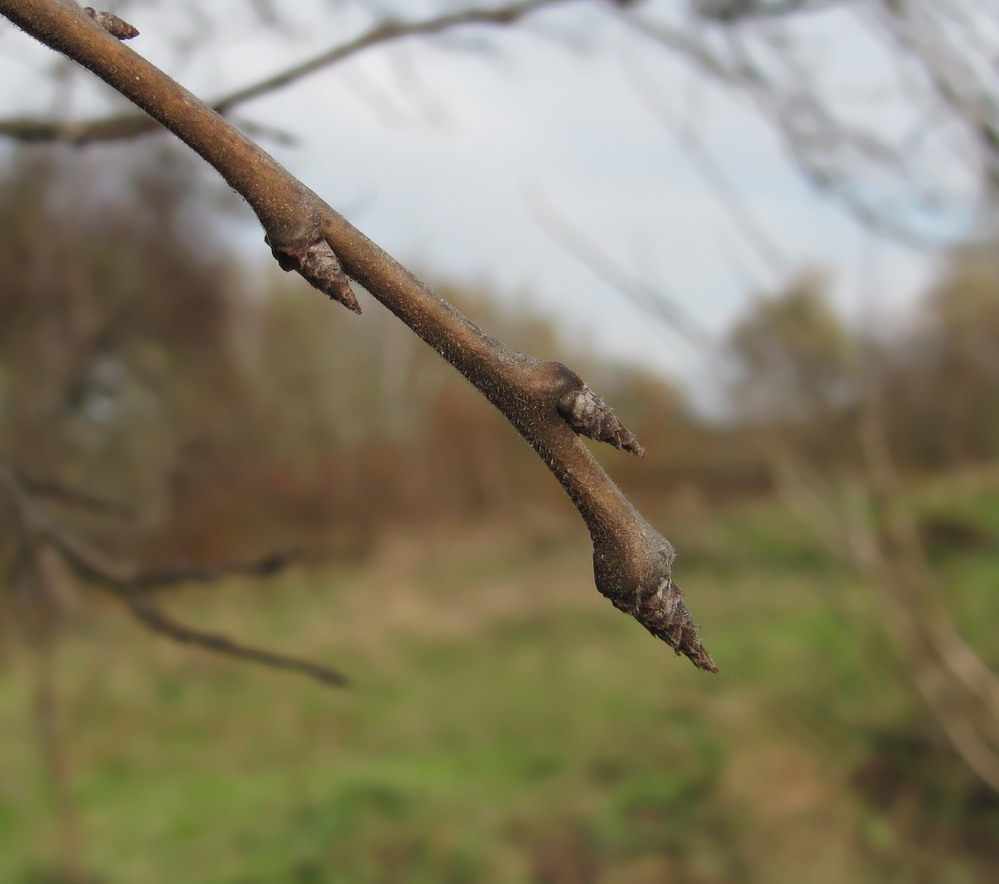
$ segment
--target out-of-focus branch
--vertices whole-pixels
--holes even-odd
[[[129,600],[130,609],[134,616],[154,631],[165,635],[179,642],[191,644],[211,650],[236,659],[260,664],[272,668],[297,672],[311,677],[327,685],[341,687],[348,683],[347,678],[341,673],[308,660],[275,653],[236,642],[224,636],[196,630],[181,624],[166,615],[148,599],[132,596]]]
[[[748,97],[778,135],[798,170],[813,188],[829,196],[865,227],[904,245],[923,250],[938,248],[948,237],[932,219],[934,208],[947,203],[955,183],[951,167],[934,154],[922,152],[910,133],[894,135],[890,127],[849,119],[823,82],[823,70],[801,51],[802,36],[794,24],[808,13],[836,16],[840,25],[849,20],[881,43],[889,57],[901,102],[909,106],[917,132],[925,133],[928,120],[949,121],[968,138],[984,161],[984,173],[999,187],[999,107],[995,94],[991,49],[979,33],[999,26],[996,9],[967,0],[950,3],[919,0],[903,3],[860,4],[847,0],[698,0],[683,24],[670,23],[644,11],[620,17],[626,26],[717,83]],[[905,193],[904,201],[892,201],[863,183],[871,175]]]
[[[102,30],[84,15],[51,0],[0,0],[0,12],[41,42],[79,62],[171,130],[215,168],[250,203],[266,233],[266,240],[282,268],[300,273],[315,289],[359,312],[349,281],[354,279],[477,387],[526,439],[557,478],[585,521],[593,542],[595,586],[613,603],[703,670],[717,670],[670,575],[675,553],[670,543],[643,518],[602,469],[579,437],[588,436],[640,455],[643,448],[577,374],[562,364],[526,357],[489,336],[413,276],[221,116],[143,58]],[[539,0],[515,7],[526,12],[544,4]]]
[[[857,568],[875,590],[886,629],[926,707],[964,762],[985,783],[999,792],[999,679],[959,635],[951,617],[939,601],[915,520],[905,507],[875,396],[867,397],[860,437],[868,466],[859,504],[851,507],[837,501],[836,490],[778,436],[756,441],[770,462],[776,486],[788,505],[830,549]],[[530,202],[543,224],[578,260],[625,297],[646,310],[684,338],[714,352],[717,345],[688,320],[684,310],[668,292],[638,280],[547,202],[534,195]]]
[[[55,551],[78,577],[111,593],[126,605],[133,616],[149,628],[183,643],[194,644],[234,658],[301,673],[333,686],[344,686],[348,681],[342,673],[314,662],[248,646],[223,636],[194,629],[178,623],[161,611],[149,590],[186,581],[209,582],[234,574],[261,576],[272,574],[294,560],[290,553],[277,553],[254,562],[211,567],[163,569],[142,574],[133,566],[110,558],[58,526],[37,506],[28,487],[22,484],[15,470],[0,463],[0,492],[9,502],[19,525],[22,546],[37,557],[46,549]],[[30,564],[30,554],[25,560]]]
[[[215,582],[230,576],[244,576],[261,577],[270,576],[283,570],[299,558],[299,552],[293,549],[276,551],[254,561],[228,563],[200,566],[177,566],[139,573],[130,581],[138,589],[157,589],[184,583],[206,583]]]
[[[691,120],[681,121],[669,112],[647,78],[636,73],[633,79],[638,94],[655,118],[662,123],[664,131],[670,134],[712,192],[733,224],[775,280],[786,275],[788,263],[782,249],[754,215],[734,184],[713,156]]]
[[[152,597],[139,590],[164,583],[138,583],[142,575],[125,576],[129,570],[99,554],[78,540],[49,526],[40,535],[60,552],[69,566],[82,578],[110,591],[127,604],[131,613],[149,628],[184,643],[189,643],[239,659],[255,662],[274,668],[296,671],[314,678],[328,685],[343,686],[348,682],[342,673],[310,661],[251,647],[220,635],[208,633],[179,624],[160,610]],[[202,570],[195,579],[209,580],[206,570]],[[231,568],[225,570],[226,575],[234,572]]]
[[[580,0],[524,0],[488,9],[469,9],[417,21],[386,21],[375,26],[347,42],[336,45],[282,71],[230,92],[206,103],[220,114],[227,115],[240,105],[287,86],[371,48],[417,36],[430,36],[465,26],[479,24],[497,26],[513,25],[539,10]],[[55,121],[48,119],[25,117],[0,120],[0,135],[24,142],[46,142],[57,141],[80,145],[88,143],[126,139],[161,130],[157,122],[146,114],[129,113],[82,121]]]
[[[661,288],[651,286],[635,276],[611,255],[601,248],[600,244],[575,225],[566,214],[558,209],[542,190],[534,189],[525,194],[528,206],[540,224],[564,249],[592,272],[595,276],[641,309],[655,316],[683,339],[698,349],[714,351],[718,343],[707,328],[682,307],[678,299]]]
[[[129,505],[97,495],[50,478],[34,476],[14,467],[10,467],[14,472],[18,482],[32,495],[100,515],[122,518],[128,518],[134,514],[134,509]]]
[[[691,5],[693,12],[703,20],[729,24],[740,21],[768,19],[772,19],[812,12],[818,12],[842,5],[852,0],[692,0]]]

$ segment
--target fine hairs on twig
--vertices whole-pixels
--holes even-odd
[[[134,51],[89,24],[86,17],[54,0],[0,0],[0,12],[36,39],[83,65],[177,136],[200,155],[249,203],[261,224],[268,244],[284,269],[295,270],[326,295],[358,312],[350,281],[358,283],[473,384],[525,438],[560,483],[584,520],[593,542],[594,579],[597,589],[620,609],[630,614],[652,633],[706,671],[717,670],[672,579],[673,550],[668,541],[643,518],[597,462],[579,436],[585,435],[637,455],[644,452],[636,437],[623,426],[603,400],[565,365],[524,356],[488,335],[399,264],[218,113]],[[509,6],[506,12],[513,20],[554,4],[557,0],[526,0]],[[443,18],[422,32],[437,32],[454,23]],[[496,11],[478,16],[480,21],[505,21]],[[471,22],[476,16],[455,14],[454,21]],[[407,26],[386,25],[389,34]]]
[[[340,303],[359,316],[362,311],[350,284],[331,246],[325,240],[321,239],[303,248],[291,247],[279,248],[272,245],[272,251],[280,267],[286,271],[296,271],[315,288],[327,295],[330,299]],[[270,239],[265,236],[265,242],[270,245]]]
[[[606,403],[587,385],[580,381],[580,387],[565,396],[559,401],[558,408],[560,413],[573,430],[592,439],[610,444],[614,447],[642,457],[647,453],[633,433],[626,429]]]

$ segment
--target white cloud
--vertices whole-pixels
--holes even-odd
[[[418,41],[374,52],[240,109],[241,115],[297,133],[299,147],[267,146],[294,172],[336,206],[362,205],[351,220],[401,260],[431,268],[439,276],[492,280],[505,292],[532,287],[542,305],[605,352],[691,377],[704,371],[696,353],[625,302],[563,250],[538,223],[524,201],[525,188],[539,188],[602,248],[653,284],[668,287],[707,327],[720,331],[768,276],[672,137],[637,96],[622,57],[642,63],[673,108],[685,108],[691,94],[688,70],[611,28],[590,9],[580,18],[548,16],[548,22],[570,21],[595,51],[577,54],[550,39],[519,29],[489,32],[498,49],[495,56],[453,50]],[[865,237],[845,215],[815,197],[789,168],[773,136],[745,107],[712,88],[700,89],[697,106],[712,153],[788,259],[789,271],[806,264],[833,268],[837,303],[856,314],[863,285],[858,263]],[[218,51],[200,54],[184,67],[184,83],[207,96],[250,80],[333,41],[333,27],[302,31],[298,40],[280,44],[252,29],[232,8],[230,26],[218,32]],[[928,262],[887,243],[879,248],[879,291],[886,306],[905,304],[920,286]],[[167,24],[154,18],[137,49],[170,65],[179,64],[176,46],[155,36]],[[392,124],[359,101],[358,86],[389,98]],[[447,114],[443,123],[427,123],[426,108]],[[5,50],[21,53],[25,48],[4,35]],[[28,95],[20,110],[46,103]],[[90,109],[97,103],[89,92],[80,106]]]

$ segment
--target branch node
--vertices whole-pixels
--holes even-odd
[[[577,433],[641,457],[645,456],[645,450],[636,437],[624,426],[604,400],[587,385],[579,380],[579,385],[564,395],[558,402],[558,410],[568,425]]]
[[[265,241],[271,248],[272,252],[280,267],[286,271],[296,271],[314,287],[326,294],[330,299],[339,302],[356,314],[361,314],[361,308],[352,289],[349,279],[342,269],[340,262],[329,243],[321,239],[302,249],[296,246],[277,246],[272,243],[269,236],[265,236]]]
[[[139,30],[129,23],[112,13],[101,11],[97,11],[90,6],[82,8],[85,13],[106,31],[119,40],[129,40],[139,35]]]

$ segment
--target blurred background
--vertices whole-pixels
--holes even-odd
[[[649,450],[644,461],[597,449],[612,476],[679,550],[675,573],[722,674],[706,677],[613,609],[593,588],[586,529],[542,463],[485,400],[367,295],[357,318],[277,269],[251,213],[204,164],[166,134],[143,133],[128,105],[86,73],[0,24],[0,881],[19,882],[686,882],[993,881],[999,864],[999,261],[995,252],[999,173],[999,4],[974,0],[539,0],[523,3],[226,0],[212,4],[135,0],[107,5],[141,30],[132,47],[231,117],[311,188],[494,336],[531,355],[565,361],[605,398]],[[345,672],[347,691],[216,653],[221,637]]]

